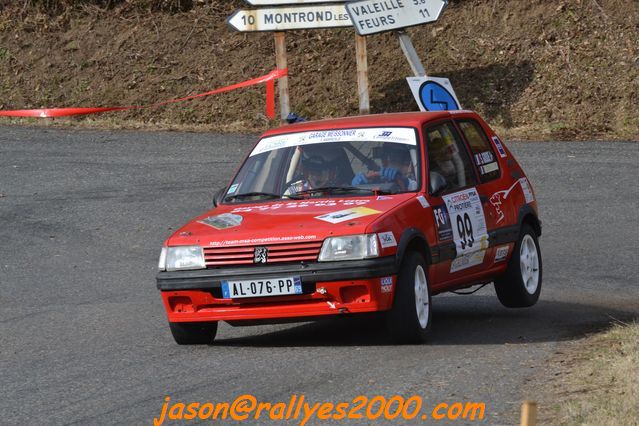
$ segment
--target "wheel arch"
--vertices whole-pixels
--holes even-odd
[[[422,255],[427,265],[431,263],[432,258],[430,248],[426,238],[420,230],[416,228],[408,228],[401,235],[396,254],[396,262],[398,269],[400,268],[405,255],[411,251],[416,251]]]
[[[531,226],[535,232],[538,238],[542,235],[542,227],[541,222],[538,217],[534,209],[530,205],[526,205],[521,207],[519,213],[518,222],[521,229],[522,224],[527,224]]]

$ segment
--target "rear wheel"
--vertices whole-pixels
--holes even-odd
[[[420,343],[425,341],[430,330],[431,316],[431,299],[427,276],[427,269],[423,256],[416,252],[408,252],[402,263],[398,277],[393,306],[387,317],[387,327],[391,338],[399,343]]]
[[[209,344],[213,342],[216,336],[218,324],[215,320],[214,322],[187,322],[169,323],[170,329],[174,339],[177,344],[182,345]]]
[[[527,224],[523,224],[518,241],[512,255],[505,273],[495,281],[495,290],[500,301],[504,306],[512,308],[530,307],[534,305],[538,300],[541,291],[542,281],[542,259],[537,236],[532,227]]]

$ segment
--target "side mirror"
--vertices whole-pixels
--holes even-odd
[[[429,180],[430,195],[436,195],[443,191],[447,186],[447,181],[440,173],[432,171],[429,175],[430,179]]]
[[[225,193],[225,188],[222,188],[215,193],[213,197],[213,206],[216,207],[221,203],[224,197]]]

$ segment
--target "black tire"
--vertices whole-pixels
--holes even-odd
[[[538,300],[540,295],[542,284],[542,258],[537,235],[532,227],[527,224],[523,224],[520,233],[519,237],[508,265],[505,273],[495,280],[495,289],[499,300],[503,306],[511,308],[520,308],[533,306]],[[538,276],[537,285],[533,292],[531,290],[532,284],[526,285],[524,277],[527,272],[522,273],[521,259],[522,251],[522,244],[525,240],[534,242],[534,246],[537,256],[538,262]],[[535,269],[531,268],[532,273],[535,274]]]
[[[216,336],[218,325],[216,321],[212,322],[189,322],[169,323],[170,329],[174,339],[177,344],[182,345],[211,344],[214,340]]]
[[[426,264],[422,255],[416,252],[412,251],[406,254],[401,265],[398,277],[392,309],[387,313],[386,322],[387,331],[392,340],[398,343],[421,343],[426,341],[430,328],[432,314],[430,289],[428,283],[428,276]],[[420,267],[425,279],[426,297],[427,301],[424,305],[427,313],[425,315],[426,322],[425,327],[420,321],[417,311],[416,276]]]

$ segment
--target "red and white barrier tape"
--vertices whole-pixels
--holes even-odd
[[[266,84],[266,115],[271,119],[275,118],[275,98],[274,82],[278,79],[287,76],[288,69],[276,69],[267,74],[256,78],[203,93],[143,106],[103,107],[61,108],[34,109],[16,110],[0,110],[0,116],[11,117],[32,117],[43,118],[72,116],[117,111],[158,107],[173,103],[204,97],[264,83]]]

